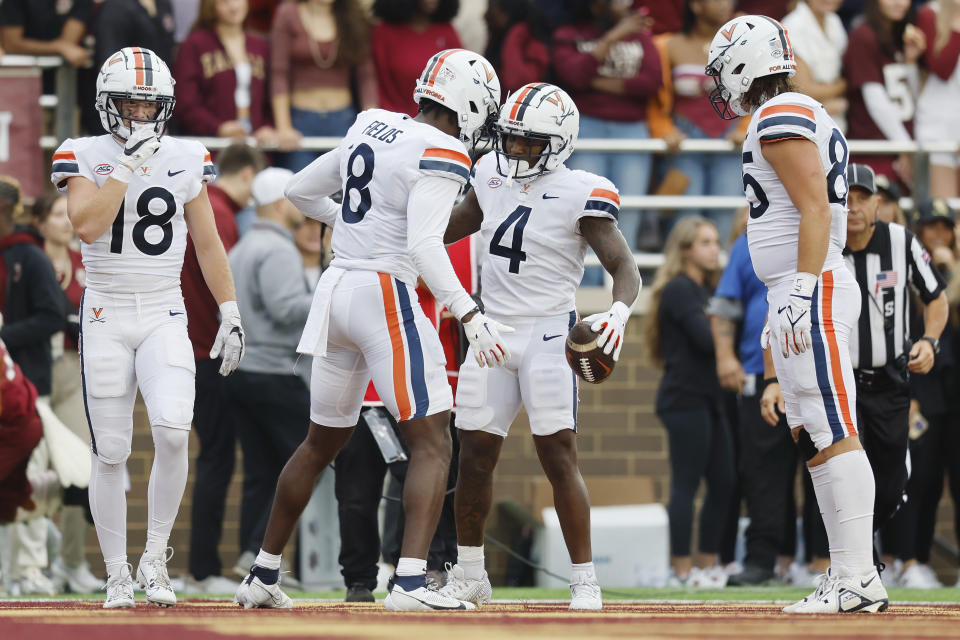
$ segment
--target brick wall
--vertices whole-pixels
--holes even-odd
[[[601,385],[582,384],[581,393],[579,436],[580,464],[584,476],[646,475],[652,478],[656,499],[665,502],[669,496],[669,468],[665,433],[654,413],[654,401],[659,373],[646,364],[641,343],[641,323],[635,320],[628,325],[628,336],[620,361],[611,377]],[[534,498],[534,481],[541,473],[525,418],[521,415],[504,445],[495,480],[495,501],[510,499],[528,507],[532,506]],[[128,464],[133,490],[128,494],[129,556],[135,562],[144,547],[146,523],[146,487],[152,459],[152,442],[143,404],[137,404],[133,453]],[[229,492],[221,554],[225,567],[232,567],[238,552],[237,543],[241,474],[238,448],[238,458],[234,479]],[[192,472],[171,541],[177,552],[171,563],[172,574],[185,571],[188,555],[190,512],[193,479]],[[937,534],[956,546],[952,528],[953,506],[946,491],[940,506]],[[493,551],[490,555],[491,575],[504,575],[506,557]],[[954,571],[943,554],[934,554],[943,579],[956,580]],[[89,546],[91,564],[98,572],[102,565],[95,539],[92,535]],[[196,457],[196,438],[191,438],[191,460]]]

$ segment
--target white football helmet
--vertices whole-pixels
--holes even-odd
[[[461,139],[472,152],[480,139],[492,134],[492,125],[495,120],[500,99],[500,83],[492,65],[482,55],[463,49],[447,49],[432,56],[417,81],[413,98],[418,105],[421,99],[431,99],[457,113]]]
[[[721,118],[728,119],[749,115],[750,111],[742,105],[741,98],[749,89],[755,79],[774,74],[787,73],[789,78],[795,75],[797,67],[792,48],[785,28],[777,21],[762,15],[747,15],[734,18],[725,24],[714,37],[710,45],[706,74],[714,78],[717,87],[710,94],[710,102]]]
[[[529,83],[509,95],[500,110],[495,129],[494,149],[497,156],[497,172],[504,177],[521,179],[534,177],[562,166],[572,153],[578,137],[580,118],[578,110],[572,98],[562,89],[549,83]],[[546,143],[537,161],[531,165],[528,157],[507,153],[506,142],[508,135]]]
[[[175,104],[174,89],[175,82],[165,62],[151,50],[139,47],[126,47],[110,56],[103,64],[97,78],[96,108],[100,113],[101,122],[105,130],[125,142],[129,136],[134,122],[152,125],[158,137],[163,134],[167,121],[171,118]],[[130,118],[122,116],[117,100],[128,100],[158,103],[159,107],[153,119]],[[130,126],[124,125],[125,120],[130,122]]]

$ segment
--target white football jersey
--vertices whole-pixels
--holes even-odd
[[[442,176],[466,184],[470,176],[471,161],[462,142],[430,125],[419,122],[406,115],[378,109],[371,109],[360,113],[340,144],[340,173],[342,181],[343,201],[331,240],[334,257],[332,265],[347,269],[366,270],[389,273],[410,284],[416,284],[418,273],[408,251],[408,199],[416,182],[426,175]]]
[[[832,216],[829,246],[823,270],[843,267],[842,251],[846,242],[847,198],[846,170],[849,156],[845,137],[821,104],[814,99],[800,93],[788,92],[767,101],[754,112],[743,147],[742,164],[744,191],[750,206],[747,231],[750,254],[757,276],[769,286],[794,277],[797,271],[797,251],[800,214],[779,178],[762,153],[762,144],[798,138],[808,139],[817,145],[827,180],[827,192]]]
[[[575,294],[584,272],[584,257],[588,244],[579,231],[579,220],[586,216],[609,218],[615,222],[619,214],[619,197],[616,187],[607,179],[588,172],[561,167],[528,181],[515,181],[509,186],[496,169],[497,159],[494,153],[489,153],[477,162],[472,183],[484,215],[478,239],[481,280],[481,293],[487,312],[496,316],[544,317],[566,313],[575,309]]]
[[[87,275],[86,286],[92,289],[105,292],[132,293],[163,290],[178,286],[186,243],[187,228],[184,217],[184,205],[198,196],[204,183],[210,182],[217,176],[210,154],[201,143],[164,136],[157,152],[138,168],[130,181],[122,207],[111,226],[94,242],[81,244],[82,259]],[[110,176],[122,147],[111,135],[64,140],[53,156],[51,180],[61,192],[66,192],[69,177],[83,176],[101,187]]]

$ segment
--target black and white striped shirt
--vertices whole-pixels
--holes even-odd
[[[904,342],[910,331],[909,320],[910,306],[907,286],[911,286],[925,304],[937,298],[945,286],[943,278],[930,263],[930,256],[911,232],[899,224],[877,221],[873,235],[865,249],[858,251],[844,250],[845,263],[853,273],[861,289],[861,310],[859,319],[850,336],[851,359],[854,369],[875,369],[895,360],[904,350]]]

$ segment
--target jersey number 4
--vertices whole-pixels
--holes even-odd
[[[134,225],[132,235],[134,244],[138,250],[147,255],[154,256],[161,255],[170,248],[173,240],[173,230],[172,221],[177,209],[176,202],[173,195],[166,188],[154,186],[144,190],[137,200],[136,209],[140,218]],[[123,248],[125,203],[122,204],[112,225],[112,234],[110,246],[110,253],[121,254]],[[147,228],[158,226],[162,230],[162,235],[158,242],[150,242],[146,237]],[[159,200],[165,208],[161,213],[155,214],[150,211],[149,206],[153,200]]]
[[[526,261],[526,253],[522,250],[523,234],[532,209],[526,206],[518,206],[501,224],[492,236],[489,249],[490,254],[509,259],[509,273],[519,273],[520,263]],[[500,243],[509,228],[514,225],[512,244],[508,247]]]

